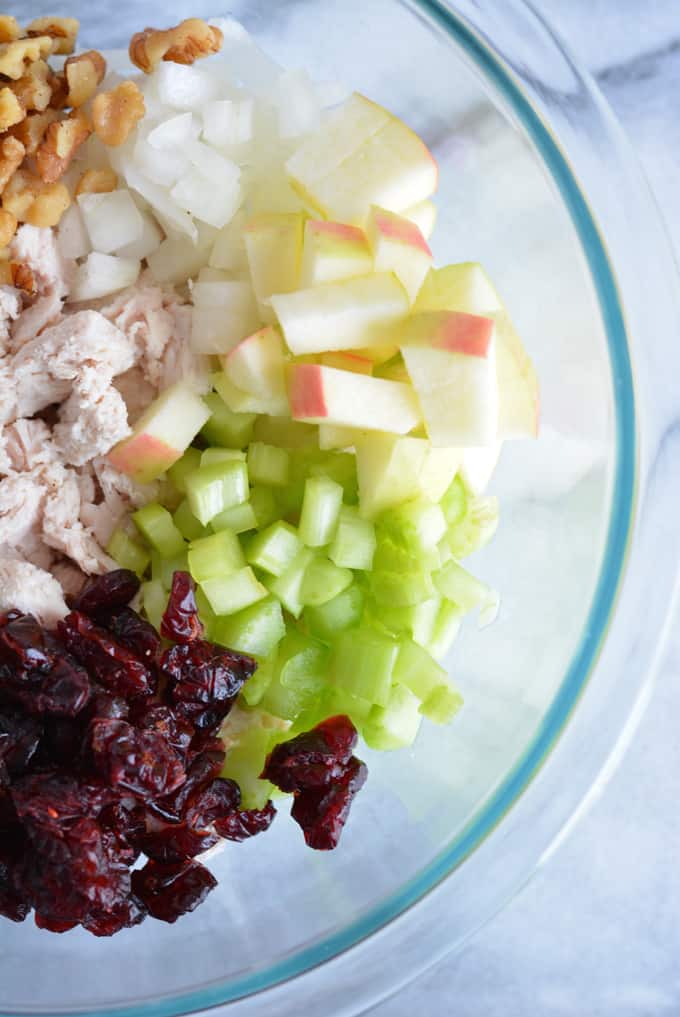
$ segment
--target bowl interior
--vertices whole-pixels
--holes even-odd
[[[451,727],[440,729],[426,723],[413,750],[381,755],[365,752],[371,778],[356,803],[341,848],[328,856],[306,850],[297,826],[283,814],[267,836],[227,848],[211,862],[220,887],[197,912],[172,927],[151,922],[104,942],[77,931],[58,938],[26,926],[0,923],[0,1007],[7,1012],[97,1012],[127,1006],[157,1014],[185,1012],[173,999],[219,985],[221,999],[235,998],[319,962],[396,915],[408,899],[431,888],[436,863],[459,861],[467,830],[489,828],[498,816],[498,793],[528,752],[586,636],[595,642],[607,618],[591,612],[617,493],[613,480],[618,453],[610,352],[582,245],[551,174],[500,93],[455,38],[425,21],[416,9],[393,0],[233,0],[231,10],[281,65],[307,68],[314,78],[341,82],[389,107],[423,136],[440,163],[439,220],[432,242],[437,263],[479,259],[494,279],[537,366],[542,388],[542,433],[536,443],[507,443],[491,490],[501,498],[501,525],[496,539],[473,563],[475,572],[502,592],[499,620],[482,632],[468,619],[447,663],[465,696],[465,707]],[[98,8],[75,2],[69,11],[82,18],[82,44],[107,48],[123,45],[141,24],[165,24],[197,12],[189,3],[137,3],[118,3],[115,23]],[[25,16],[24,2],[15,1],[9,12]],[[32,17],[44,12],[40,3],[29,4]]]

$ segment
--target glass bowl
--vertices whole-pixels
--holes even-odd
[[[341,81],[386,105],[422,134],[442,167],[434,248],[437,262],[474,259],[483,262],[500,289],[537,365],[542,387],[542,433],[536,443],[507,443],[493,487],[503,506],[499,536],[475,561],[475,571],[503,592],[498,622],[481,633],[469,621],[447,662],[467,701],[451,728],[425,727],[412,751],[366,756],[370,774],[337,852],[319,855],[304,848],[298,828],[283,814],[266,837],[228,847],[211,862],[220,886],[200,909],[173,927],[151,922],[106,942],[76,931],[58,938],[26,925],[0,924],[0,1009],[3,1014],[127,1014],[139,1017],[169,1017],[228,1003],[235,1014],[354,1014],[362,1012],[460,944],[507,900],[543,861],[604,782],[628,740],[647,698],[674,591],[680,532],[675,524],[680,456],[674,389],[680,362],[671,322],[678,321],[674,269],[655,208],[631,152],[601,98],[549,30],[522,0],[370,0],[235,0],[231,10],[282,65],[307,67],[314,77]],[[108,49],[126,44],[132,30],[197,14],[192,2],[122,2],[70,4],[82,23],[81,43]],[[52,4],[14,0],[8,10],[23,19],[50,13]]]

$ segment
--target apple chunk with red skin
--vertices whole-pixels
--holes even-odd
[[[220,358],[225,374],[238,389],[266,399],[286,399],[285,367],[286,365],[285,346],[280,332],[272,326],[267,326],[243,340],[228,353]]]
[[[289,378],[289,397],[293,419],[315,423],[330,423],[358,429],[376,430],[405,435],[419,424],[422,419],[418,401],[412,388],[407,384],[379,379],[315,364],[296,364],[291,367]]]
[[[428,435],[434,447],[478,447],[494,444],[498,433],[498,387],[496,375],[494,336],[495,328],[493,319],[456,312],[432,312],[412,316],[403,331],[402,356],[421,405]]]
[[[300,286],[307,287],[366,274],[372,271],[373,264],[371,254],[364,231],[358,227],[348,224],[311,219],[305,223]]]
[[[186,383],[178,382],[163,392],[147,409],[134,427],[132,434],[117,445],[109,452],[108,459],[113,466],[140,483],[147,483],[156,479],[181,457],[210,416],[210,410],[201,398]]]
[[[367,227],[367,236],[373,254],[375,271],[393,271],[403,286],[412,305],[415,300],[432,263],[432,254],[425,238],[417,225],[409,219],[373,205],[368,218]]]

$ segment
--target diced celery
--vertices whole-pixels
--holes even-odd
[[[469,499],[465,516],[460,520],[449,527],[443,542],[447,545],[453,557],[460,559],[465,557],[482,547],[491,540],[495,533],[498,525],[498,499],[494,497]]]
[[[351,507],[343,506],[340,511],[336,533],[328,552],[329,557],[337,566],[354,569],[371,570],[376,546],[376,537],[374,524],[360,516],[358,510]]]
[[[289,449],[305,448],[318,449],[318,426],[295,421],[287,417],[276,417],[261,415],[256,420],[252,437],[257,441]]]
[[[258,778],[264,767],[265,760],[275,741],[277,732],[269,728],[254,725],[244,730],[236,743],[230,745],[222,772],[222,776],[234,780],[241,788],[241,806],[246,809],[263,808],[271,796],[273,785]]]
[[[198,585],[195,590],[195,598],[199,614],[199,617],[205,628],[205,638],[213,640],[213,631],[217,618],[205,594]]]
[[[232,461],[246,461],[246,454],[243,450],[213,446],[203,451],[200,458],[200,466],[209,466],[219,462]]]
[[[167,477],[178,491],[184,494],[186,490],[184,482],[186,475],[199,467],[201,459],[201,453],[199,449],[190,446],[179,459],[167,470]]]
[[[432,579],[438,591],[445,597],[466,612],[483,603],[488,599],[490,591],[488,586],[475,577],[455,561],[453,559],[432,575]]]
[[[218,619],[213,629],[213,640],[232,649],[260,657],[267,657],[284,637],[286,630],[280,603],[272,595],[232,615]]]
[[[168,597],[167,592],[160,580],[152,580],[142,584],[141,591],[142,606],[145,614],[150,623],[158,630],[160,629],[161,620],[167,606]]]
[[[335,637],[339,632],[359,625],[364,611],[365,596],[361,588],[354,583],[329,601],[317,607],[307,606],[304,611],[304,617],[311,631],[324,638]]]
[[[463,613],[459,607],[443,599],[430,637],[425,645],[426,648],[435,659],[441,660],[445,657],[456,638],[460,629]]]
[[[284,719],[293,720],[304,711],[311,708],[322,694],[327,684],[328,656],[328,648],[318,641],[292,628],[280,644],[278,655],[278,676],[270,683],[261,705],[268,711]]]
[[[268,581],[269,590],[276,596],[286,610],[296,618],[302,613],[303,605],[301,599],[301,588],[306,568],[315,556],[314,552],[307,548],[303,547],[286,571],[280,576]]]
[[[420,702],[407,687],[396,685],[390,690],[389,701],[385,707],[373,706],[361,729],[362,736],[369,747],[381,751],[394,750],[412,745],[418,733],[422,718],[419,710]]]
[[[358,499],[358,486],[356,462],[356,458],[353,454],[333,451],[325,454],[319,462],[311,462],[308,469],[309,476],[324,476],[340,484],[343,488],[343,499],[346,504],[356,504]]]
[[[190,508],[187,500],[185,498],[177,508],[173,516],[173,520],[178,530],[186,540],[195,540],[206,534],[206,529],[196,518]]]
[[[186,550],[172,558],[164,558],[157,552],[152,552],[151,559],[152,565],[151,572],[153,580],[159,580],[167,591],[171,589],[173,577],[175,571],[188,571],[188,555]]]
[[[323,557],[316,557],[309,563],[304,575],[300,592],[300,599],[304,605],[317,606],[325,604],[351,585],[354,576],[350,569],[340,568],[328,559]]]
[[[301,480],[290,481],[285,487],[278,488],[276,492],[276,496],[277,515],[290,521],[297,523],[299,520],[303,502],[305,482]]]
[[[440,686],[420,705],[420,713],[424,716],[438,724],[445,724],[451,721],[463,705],[463,698],[457,690],[449,686]]]
[[[132,518],[135,524],[150,546],[164,557],[169,558],[182,552],[185,546],[184,538],[176,526],[169,512],[159,504],[153,503],[147,505],[133,513]]]
[[[369,576],[370,587],[372,595],[379,604],[387,606],[410,606],[432,597],[435,592],[433,583],[428,571],[414,569],[408,572],[373,571]]]
[[[464,517],[466,511],[467,497],[465,487],[461,478],[457,475],[439,502],[449,525],[454,525]]]
[[[387,706],[392,684],[392,676],[399,649],[398,644],[387,636],[372,628],[363,627],[346,631],[340,634],[333,651],[330,670],[332,680],[336,687],[360,698],[381,706]]]
[[[256,484],[260,483],[272,486],[283,486],[287,484],[289,477],[290,458],[287,450],[276,446],[259,442],[254,442],[249,445],[247,458],[249,475],[251,483]]]
[[[225,447],[244,448],[250,440],[256,415],[249,413],[233,413],[226,405],[218,393],[213,392],[203,397],[211,412],[211,416],[200,432],[208,443]]]
[[[106,548],[107,552],[120,567],[131,570],[141,577],[149,566],[150,556],[146,548],[132,538],[122,529],[116,529],[112,535]]]
[[[211,520],[210,527],[213,532],[218,532],[224,529],[229,529],[238,534],[243,533],[257,528],[257,520],[251,502],[245,502],[227,509],[220,513]]]
[[[216,615],[229,615],[239,611],[264,598],[268,591],[258,580],[250,567],[246,566],[227,575],[205,580],[200,585]]]
[[[342,502],[343,492],[342,486],[325,477],[311,477],[306,480],[299,529],[301,540],[309,547],[319,547],[329,543],[333,539],[337,525]]]
[[[257,706],[261,701],[276,672],[277,660],[276,651],[265,658],[258,660],[258,666],[256,671],[246,682],[241,691],[241,696],[248,706]]]
[[[276,498],[272,490],[268,487],[255,485],[251,488],[249,501],[256,519],[256,526],[261,529],[265,527],[278,518],[279,512]]]
[[[397,543],[409,550],[411,554],[418,556],[435,548],[446,532],[447,522],[443,511],[440,506],[423,500],[413,500],[388,510],[382,516],[380,520],[381,529]]]
[[[448,674],[430,655],[425,649],[410,639],[400,640],[399,652],[393,674],[394,681],[410,690],[421,701],[425,701],[435,689],[442,685],[448,685]]]
[[[203,525],[207,525],[216,516],[228,508],[245,502],[248,498],[248,477],[246,465],[240,461],[228,461],[202,467],[186,476],[185,481],[189,506],[196,517]]]
[[[295,529],[284,521],[278,521],[251,538],[246,548],[246,556],[249,563],[263,569],[274,576],[280,576],[289,568],[302,546]]]
[[[409,609],[412,613],[411,632],[414,641],[420,645],[427,648],[432,638],[439,616],[442,601],[437,595],[415,605]]]
[[[196,582],[200,583],[210,579],[217,579],[241,568],[246,564],[242,549],[238,538],[232,531],[225,529],[215,534],[193,541],[188,552],[189,571]]]

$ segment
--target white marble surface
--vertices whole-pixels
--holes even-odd
[[[678,804],[680,749],[677,718],[680,711],[680,630],[675,630],[652,702],[625,760],[605,792],[559,852],[504,912],[482,930],[461,954],[424,975],[403,992],[371,1011],[372,1017],[410,1017],[414,1012],[461,1017],[660,1017],[680,1014],[680,972],[677,961],[680,938],[680,810]],[[680,81],[680,5],[677,0],[534,0],[534,6],[550,20],[583,63],[594,73],[604,93],[627,130],[643,164],[680,258],[680,120],[676,98]]]

